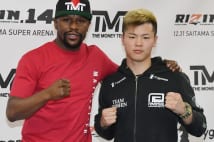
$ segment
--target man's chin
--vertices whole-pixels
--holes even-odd
[[[79,50],[79,49],[81,45],[81,43],[73,44],[65,43],[65,47],[70,50]]]
[[[82,43],[81,37],[80,39],[74,40],[64,39],[64,44],[67,49],[72,50],[78,50],[80,47]]]
[[[71,46],[67,49],[74,51],[75,51],[80,49],[80,46]]]

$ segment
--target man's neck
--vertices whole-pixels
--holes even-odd
[[[144,73],[150,66],[151,68],[151,59],[145,60],[142,62],[141,62],[130,60],[127,59],[127,65],[132,71],[135,75],[139,75]]]

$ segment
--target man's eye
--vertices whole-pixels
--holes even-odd
[[[129,38],[134,39],[136,37],[134,36],[129,36]]]
[[[150,39],[150,37],[142,37],[145,39]]]
[[[69,18],[63,18],[65,19],[61,19],[66,22],[69,21]]]
[[[78,24],[79,23],[83,23],[88,22],[84,19],[77,19]]]

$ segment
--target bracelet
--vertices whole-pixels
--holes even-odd
[[[185,119],[189,117],[192,113],[192,107],[190,106],[191,105],[185,102],[185,113],[178,116],[181,117],[179,118]]]

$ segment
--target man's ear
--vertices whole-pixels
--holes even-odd
[[[121,37],[120,38],[122,39],[120,39],[123,46],[124,46],[124,34],[123,32]]]
[[[158,36],[155,36],[155,42],[153,46],[154,47],[156,47],[157,46]]]
[[[57,23],[57,19],[53,19],[55,29],[58,30]]]

